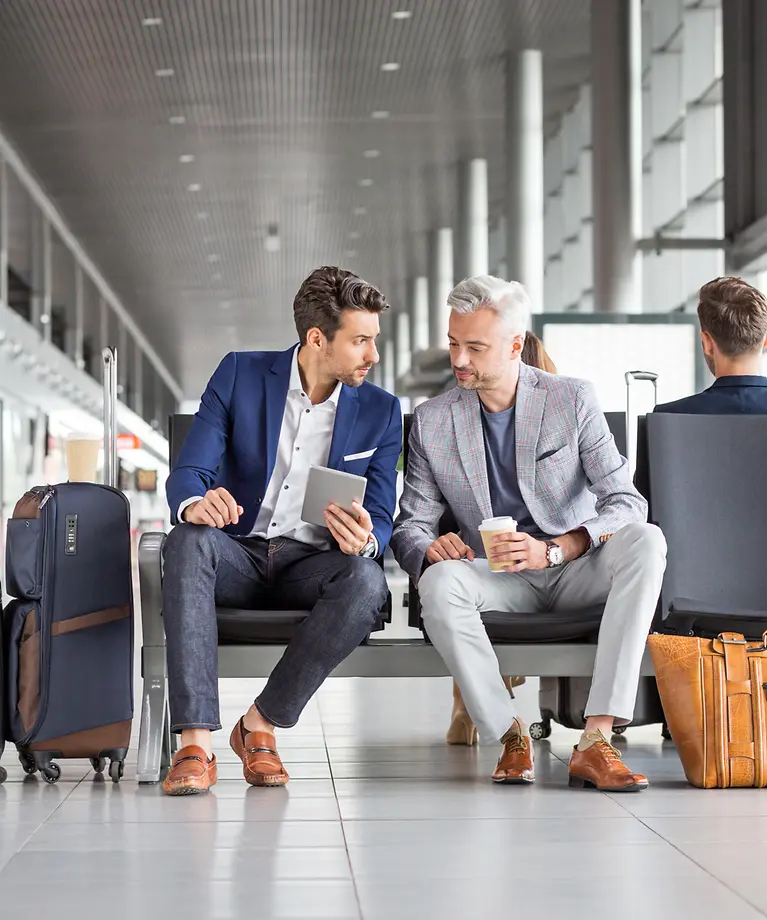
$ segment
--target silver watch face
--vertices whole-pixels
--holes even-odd
[[[553,543],[548,545],[548,556],[549,564],[553,566],[563,565],[564,561],[564,550],[557,544]]]

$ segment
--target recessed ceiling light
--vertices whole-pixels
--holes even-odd
[[[381,65],[381,70],[385,72],[394,72],[399,70],[401,66],[399,62],[386,62]]]
[[[169,123],[173,125],[182,125],[186,123],[186,117],[182,115],[169,116]]]
[[[189,185],[188,184],[187,190],[194,193],[199,192],[201,189],[201,185],[198,183],[193,183]]]
[[[390,118],[390,112],[386,110],[376,110],[371,113],[371,118],[377,120],[382,120]]]
[[[162,25],[163,21],[160,17],[147,17],[142,20],[142,25],[145,27],[157,27]]]
[[[356,240],[360,238],[360,233],[356,231],[351,231],[349,234],[349,239],[354,240]]]
[[[378,158],[380,155],[380,151],[373,149],[369,150],[365,150],[363,155],[365,158],[372,159]]]
[[[363,216],[367,214],[367,209],[364,207],[356,207],[353,212],[355,216]]]
[[[409,10],[397,10],[392,12],[392,19],[397,20],[406,20],[412,18],[413,13]]]
[[[171,68],[163,68],[155,70],[155,75],[159,78],[167,78],[171,77],[175,75],[175,70]]]
[[[358,181],[359,186],[364,188],[373,186],[373,179],[369,178],[363,178]]]
[[[207,258],[209,263],[216,263],[220,261],[220,256],[217,254],[209,254]]]
[[[194,162],[195,158],[194,155],[188,154],[182,154],[179,158],[179,162],[183,164],[188,164]]]
[[[204,221],[208,219],[209,219],[210,215],[209,212],[203,211],[201,211],[196,214],[198,220]]]

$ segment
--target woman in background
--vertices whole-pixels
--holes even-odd
[[[453,685],[453,709],[451,721],[446,738],[448,744],[473,746],[478,740],[477,730],[465,708],[459,687],[454,680]],[[541,342],[535,334],[528,332],[526,337],[521,356],[521,360],[526,364],[552,374],[556,374],[556,367]],[[524,676],[510,676],[503,679],[509,691],[513,696],[513,687],[521,685],[526,681]]]

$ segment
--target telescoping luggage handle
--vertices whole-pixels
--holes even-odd
[[[113,347],[105,347],[102,352],[102,360],[104,399],[104,483],[114,488],[118,488],[117,475],[117,425],[116,414],[117,392],[117,350]]]
[[[632,475],[636,466],[636,446],[632,437],[632,418],[633,418],[631,397],[632,383],[639,381],[647,381],[652,383],[653,391],[654,405],[657,405],[657,386],[658,374],[650,371],[635,370],[628,371],[624,375],[627,389],[626,396],[626,444],[629,462],[629,469]],[[636,432],[636,425],[633,425],[633,431]]]

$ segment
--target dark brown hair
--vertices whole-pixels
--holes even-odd
[[[556,366],[546,351],[540,339],[533,332],[527,332],[521,355],[522,362],[529,366],[534,367],[549,373],[556,374],[557,372]]]
[[[333,266],[326,266],[314,270],[302,284],[294,300],[294,319],[301,346],[305,344],[309,329],[319,328],[328,341],[332,341],[342,322],[343,310],[364,310],[378,315],[390,306],[379,290],[352,273]]]
[[[701,329],[711,335],[721,352],[730,357],[759,351],[763,348],[767,332],[767,301],[762,293],[739,277],[722,277],[709,282],[700,289],[698,311]]]

